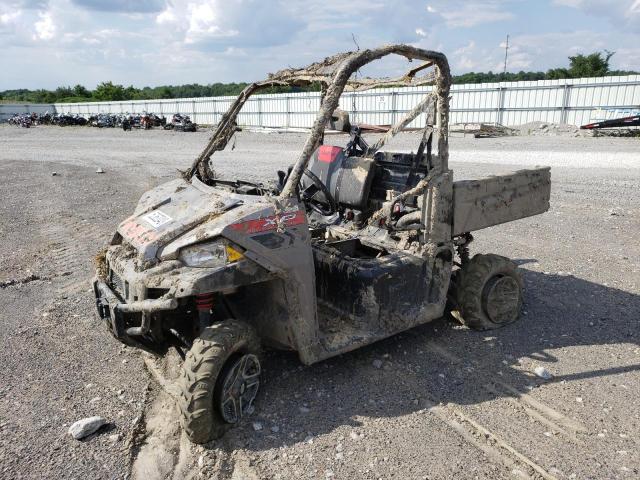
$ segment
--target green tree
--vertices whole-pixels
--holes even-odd
[[[74,96],[87,98],[91,96],[91,92],[85,87],[79,84],[73,88],[73,92]]]
[[[168,86],[163,86],[161,87],[157,87],[153,93],[151,94],[151,98],[158,99],[165,99],[174,98],[174,94],[172,88]]]
[[[56,99],[60,99],[73,96],[74,94],[73,90],[69,87],[58,87],[54,92]]]
[[[545,79],[551,80],[568,78],[572,78],[566,68],[554,68],[556,69],[552,69],[548,70],[545,76]]]
[[[126,93],[124,87],[121,85],[115,85],[110,81],[100,83],[93,92],[92,95],[93,98],[99,101],[117,101],[126,100]]]
[[[606,76],[609,72],[609,62],[611,58],[615,53],[606,50],[603,52],[596,52],[588,55],[580,54],[569,57],[570,63],[568,71],[570,78]]]

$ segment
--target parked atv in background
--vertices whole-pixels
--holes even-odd
[[[180,376],[174,385],[184,431],[193,442],[204,443],[218,437],[251,412],[261,381],[261,348],[266,347],[295,351],[304,365],[325,360],[444,316],[448,305],[455,318],[469,327],[481,330],[498,328],[516,321],[521,313],[523,280],[517,266],[506,257],[490,254],[470,255],[471,232],[544,212],[549,209],[550,169],[540,168],[476,180],[454,181],[448,162],[448,136],[450,73],[445,55],[406,45],[388,45],[376,49],[342,53],[300,69],[287,69],[247,86],[226,111],[204,150],[180,177],[144,193],[133,214],[121,223],[99,263],[93,286],[98,313],[115,339],[160,356],[174,348],[183,359]],[[295,164],[286,172],[277,172],[277,184],[222,178],[213,170],[212,154],[225,148],[237,129],[236,117],[251,95],[274,86],[307,86],[319,82],[325,91],[315,122]],[[324,145],[324,130],[345,88],[361,91],[388,85],[433,85],[433,90],[376,142],[369,144],[354,125],[347,144]],[[389,55],[398,55],[414,62],[407,75],[397,78],[372,79],[353,76],[361,67]],[[423,122],[414,152],[383,151],[384,144],[418,118]],[[170,126],[185,125],[187,117],[175,115]]]
[[[164,126],[164,130],[171,130],[187,132],[195,132],[197,129],[197,125],[191,121],[190,117],[186,115],[174,114],[171,119],[171,121]]]

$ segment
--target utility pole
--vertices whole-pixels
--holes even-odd
[[[503,74],[506,74],[507,64],[508,57],[509,43],[509,35],[507,35],[506,40],[505,48],[505,52],[504,65]]]

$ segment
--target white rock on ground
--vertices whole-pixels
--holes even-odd
[[[534,369],[534,373],[539,377],[545,380],[549,380],[554,377],[553,376],[547,369],[541,366],[539,366]]]
[[[93,416],[95,417],[90,417],[79,420],[72,424],[68,431],[68,432],[74,439],[79,440],[95,432],[106,423],[105,419],[99,416]]]

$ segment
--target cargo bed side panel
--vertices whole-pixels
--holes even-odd
[[[512,174],[489,177],[477,180],[454,181],[453,190],[453,234],[457,235],[543,213],[549,209],[550,191],[550,167],[516,171]]]

